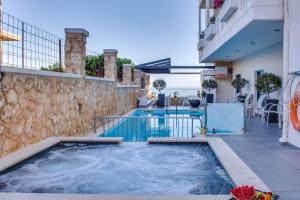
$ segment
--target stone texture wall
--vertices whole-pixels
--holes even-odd
[[[132,65],[123,65],[123,79],[122,84],[124,85],[128,85],[133,84],[132,79]]]
[[[141,85],[141,77],[143,72],[140,70],[135,69],[134,72],[134,84],[137,85]]]
[[[148,95],[149,93],[149,89],[140,89],[139,91],[138,89],[137,96],[139,97],[143,97]]]
[[[78,78],[68,78],[6,73],[5,72],[2,82],[0,93],[0,157],[14,151],[51,136],[81,136],[92,130],[92,120],[95,115],[121,115],[136,107],[136,90],[139,88],[125,87],[117,87],[115,82],[99,79],[95,80]]]

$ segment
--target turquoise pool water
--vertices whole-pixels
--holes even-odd
[[[123,137],[124,141],[147,141],[147,137],[160,137],[183,138],[191,138],[195,132],[200,132],[201,123],[200,118],[204,115],[204,111],[198,110],[167,110],[135,110],[129,118],[121,119],[116,119],[110,123],[110,128],[106,130],[102,136],[107,137]]]
[[[150,145],[143,143],[125,143],[118,145],[92,144],[77,143],[60,143],[0,173],[0,192],[23,193],[54,193],[77,194],[104,194],[127,195],[205,195],[210,194],[215,195],[228,194],[234,184],[221,164],[208,144],[189,144],[185,145],[179,144],[175,145],[161,144],[156,144]]]

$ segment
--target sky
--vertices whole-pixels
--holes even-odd
[[[20,19],[61,37],[64,38],[64,28],[84,28],[89,31],[90,35],[87,41],[87,49],[102,53],[103,49],[118,49],[120,57],[126,57],[132,59],[135,64],[139,64],[165,58],[171,58],[173,65],[199,65],[198,60],[197,44],[198,40],[198,0],[3,0],[3,10],[8,13]],[[176,88],[197,88],[200,83],[200,75],[160,75],[151,77],[153,80],[159,77],[165,79],[169,87]]]

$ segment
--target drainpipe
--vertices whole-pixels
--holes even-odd
[[[284,27],[284,33],[283,52],[283,82],[285,83],[288,81],[289,77],[289,15],[288,4],[288,0],[284,0],[283,3]],[[283,124],[282,137],[278,140],[282,143],[286,143],[288,142],[289,122],[289,104],[283,103]],[[283,97],[285,100],[289,99],[291,94],[290,93],[289,88],[284,91]]]

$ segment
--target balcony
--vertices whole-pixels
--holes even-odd
[[[206,29],[204,39],[205,37],[205,41],[210,41],[215,37],[216,33],[216,24],[209,24],[208,28]]]
[[[277,43],[282,42],[283,36],[283,0],[226,0],[220,9],[215,10],[215,25],[210,24],[205,32],[205,44],[203,49],[199,53],[199,62],[207,63],[220,61],[231,62],[239,59],[250,54],[268,47]],[[201,21],[206,21],[205,19]]]
[[[200,51],[204,49],[204,45],[205,41],[204,43],[204,38],[200,38],[198,44],[198,51]]]
[[[236,11],[238,8],[239,3],[238,0],[226,0],[222,6],[222,9],[221,7],[219,15],[220,17],[220,22],[227,22],[230,18]]]

